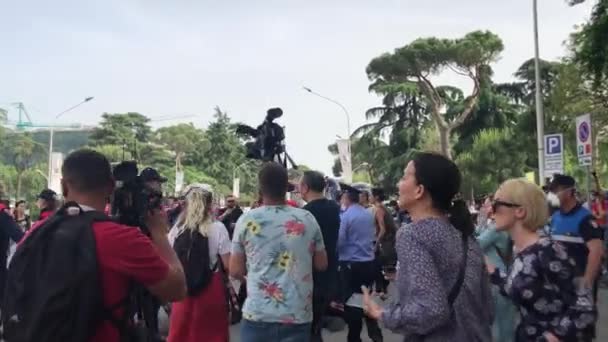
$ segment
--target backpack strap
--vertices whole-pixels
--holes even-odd
[[[462,233],[462,244],[463,256],[458,275],[456,282],[450,291],[448,297],[448,302],[449,306],[453,309],[452,307],[461,290],[464,280],[466,271],[466,267],[468,262],[468,236]]]

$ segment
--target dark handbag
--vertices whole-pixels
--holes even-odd
[[[239,303],[237,295],[233,287],[229,277],[225,269],[222,261],[220,256],[218,254],[218,263],[219,269],[223,279],[228,310],[230,324],[234,325],[240,322],[242,318],[242,309]]]

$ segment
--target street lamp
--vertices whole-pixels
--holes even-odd
[[[307,87],[303,87],[304,90],[309,93],[321,98],[334,104],[340,107],[344,113],[346,117],[347,123],[347,128],[348,150],[348,159],[351,164],[352,162],[352,146],[351,133],[350,116],[348,111],[344,105],[337,101],[333,99],[318,93]],[[353,171],[350,171],[351,176]],[[348,182],[351,180],[345,180]],[[346,171],[348,170],[343,170]]]
[[[49,132],[49,137],[48,166],[48,171],[47,184],[48,188],[51,188],[52,174],[52,160],[53,146],[54,128],[51,124]],[[64,114],[80,106],[85,103],[90,101],[94,99],[94,97],[86,97],[83,101],[59,113],[55,116],[55,120],[59,118]]]
[[[535,56],[535,91],[536,113],[537,135],[538,158],[539,180],[540,186],[544,185],[545,178],[544,171],[544,120],[542,96],[541,90],[540,69],[539,46],[538,21],[538,11],[537,0],[533,0],[533,10],[534,32]]]
[[[250,161],[246,161],[234,168],[233,173],[233,196],[234,196],[238,198],[240,194],[239,195],[240,189],[240,180],[241,179],[237,178],[237,171],[242,167],[248,164],[249,162]]]

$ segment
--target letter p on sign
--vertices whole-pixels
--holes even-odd
[[[557,135],[552,135],[554,136],[546,136],[546,145],[547,151],[546,149],[546,154],[549,155],[561,154],[562,150],[562,145],[561,136]]]

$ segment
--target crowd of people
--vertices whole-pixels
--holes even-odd
[[[405,167],[396,198],[390,199],[382,188],[369,189],[341,183],[338,190],[320,171],[304,171],[297,184],[290,184],[286,168],[276,163],[265,163],[258,174],[259,201],[249,210],[242,210],[235,195],[224,198],[225,206],[220,208],[212,186],[197,183],[187,186],[177,198],[168,198],[165,207],[148,211],[145,220],[145,231],[117,223],[107,205],[115,186],[109,161],[102,155],[89,149],[72,152],[63,163],[61,196],[50,190],[42,191],[37,202],[41,216],[31,220],[21,200],[10,210],[7,202],[0,204],[0,246],[7,267],[3,267],[0,280],[6,285],[2,313],[6,342],[44,341],[40,331],[61,334],[49,327],[54,320],[40,319],[41,313],[67,311],[52,300],[59,292],[68,297],[67,285],[35,300],[21,300],[18,283],[42,288],[45,273],[32,266],[27,273],[19,266],[54,258],[49,250],[61,239],[62,225],[88,213],[99,213],[88,223],[93,234],[95,270],[104,315],[75,318],[91,323],[81,335],[84,339],[64,339],[68,341],[124,341],[136,328],[139,314],[120,304],[131,295],[135,283],[147,290],[157,302],[155,310],[168,312],[170,322],[167,336],[160,335],[157,321],[144,323],[154,334],[141,341],[163,340],[171,342],[230,341],[230,325],[240,321],[240,340],[245,342],[294,341],[321,341],[329,317],[339,317],[348,325],[347,342],[360,342],[364,323],[370,340],[383,342],[383,327],[402,335],[405,341],[593,341],[598,320],[597,293],[604,260],[604,232],[607,224],[608,198],[598,185],[591,202],[580,201],[573,177],[556,174],[545,189],[524,179],[510,179],[497,186],[496,192],[480,200],[474,216],[460,193],[462,176],[453,161],[434,153],[419,153]],[[147,185],[159,191],[166,180],[153,169],[145,169],[141,175]],[[287,200],[289,191],[297,192],[305,205]],[[389,286],[394,286],[398,298],[389,298]],[[37,249],[45,249],[44,258],[34,258]],[[10,337],[21,328],[20,338]]]

